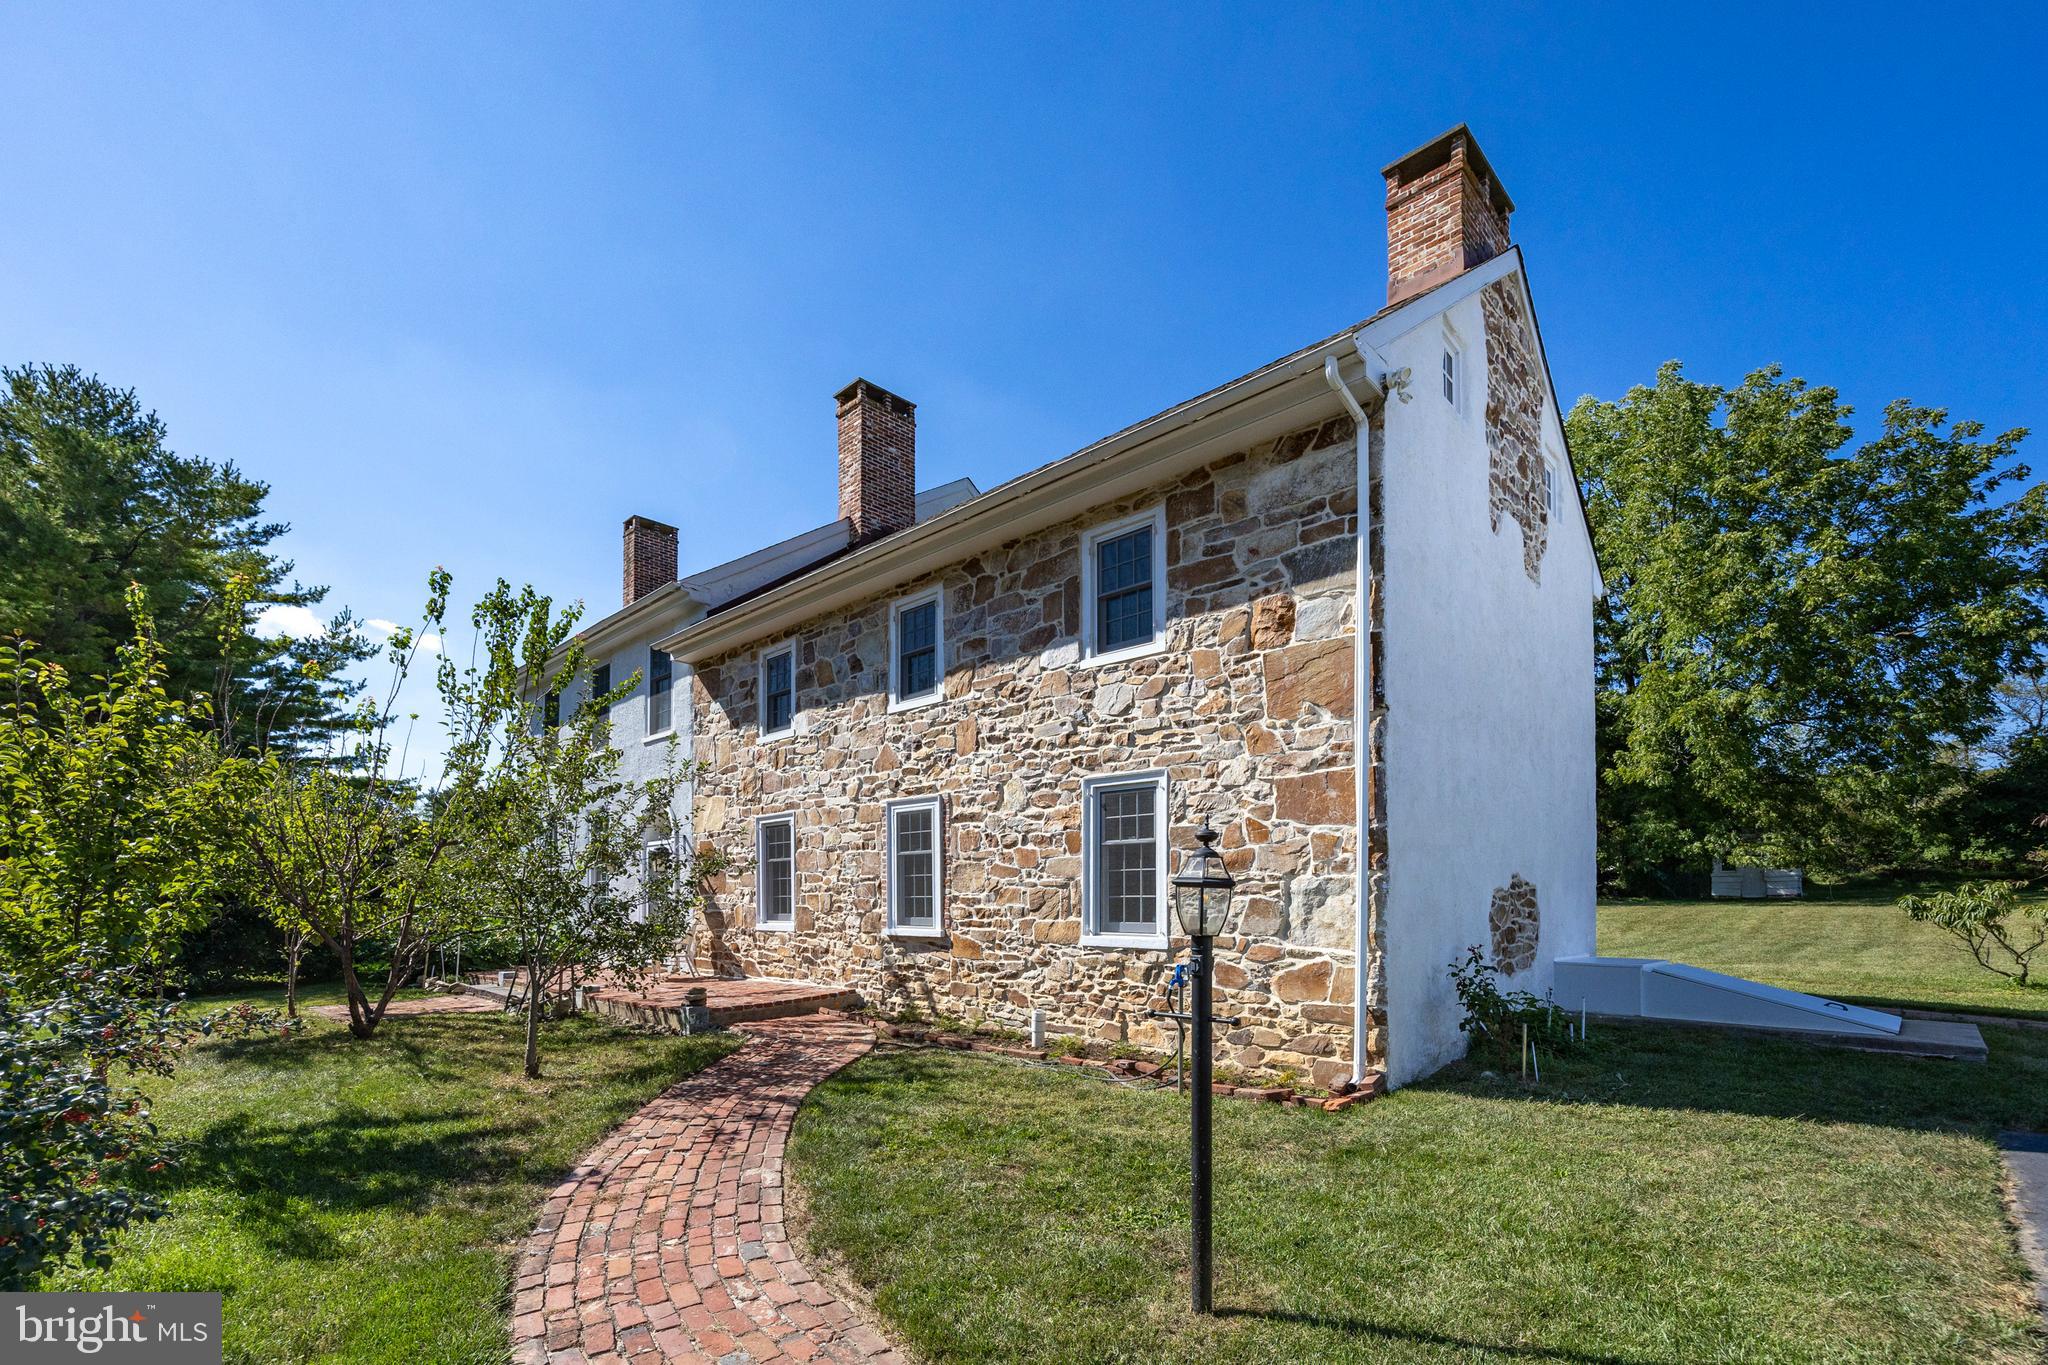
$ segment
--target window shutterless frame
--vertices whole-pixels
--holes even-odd
[[[795,925],[795,859],[794,818],[788,815],[758,817],[755,830],[756,856],[756,901],[755,928],[762,930],[791,933]]]
[[[1152,654],[1163,650],[1166,618],[1166,530],[1163,504],[1083,532],[1081,548],[1082,611],[1081,653],[1084,662],[1105,663]]]
[[[1083,946],[1164,950],[1169,946],[1168,919],[1167,774],[1157,770],[1125,775],[1105,775],[1083,781]]]
[[[943,587],[935,587],[905,597],[892,604],[890,612],[890,708],[893,712],[943,701],[945,666]]]
[[[771,739],[790,734],[793,730],[796,711],[795,647],[791,644],[763,652],[759,659],[757,686],[760,738]]]
[[[673,725],[673,658],[662,650],[650,648],[647,673],[647,737],[653,738],[669,734]]]
[[[934,937],[943,936],[945,837],[942,802],[937,796],[901,799],[885,805],[885,874],[887,894],[887,933],[893,936]]]

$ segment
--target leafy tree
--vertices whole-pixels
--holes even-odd
[[[312,606],[327,590],[293,582],[291,562],[274,557],[268,548],[288,527],[262,517],[268,487],[234,468],[172,452],[164,423],[135,397],[71,366],[0,367],[0,632],[39,640],[45,657],[80,679],[110,671],[129,630],[128,589],[140,585],[144,609],[157,626],[171,696],[212,693],[219,668],[228,666],[256,703],[234,714],[217,707],[220,724],[268,722],[276,742],[286,747],[318,742],[321,721],[336,714],[337,638],[259,638],[242,626],[263,605]],[[232,654],[221,651],[223,619],[233,617]]]
[[[204,726],[205,702],[181,703],[166,692],[164,657],[138,589],[129,595],[134,621],[111,676],[96,680],[95,690],[76,695],[70,675],[23,640],[0,642],[0,958],[29,985],[50,980],[84,949],[102,949],[117,963],[167,968],[180,938],[216,905],[227,873],[235,805],[231,772]]]
[[[1995,729],[1998,688],[2035,658],[2048,632],[2041,601],[2048,495],[2039,487],[2013,493],[2030,473],[2016,458],[2023,430],[1984,439],[1982,426],[1900,400],[1887,406],[1880,433],[1857,446],[1836,392],[1763,368],[1734,390],[1691,381],[1674,362],[1617,403],[1582,399],[1567,421],[1610,591],[1597,620],[1604,874],[1611,883],[1636,881],[1714,857],[1796,862],[1819,870],[1849,867],[1911,847],[1918,811],[1955,783],[1952,753],[1981,744]]]
[[[272,1016],[245,1005],[197,1018],[184,1011],[181,1000],[160,998],[144,968],[108,965],[104,955],[92,950],[56,973],[54,995],[38,1006],[22,980],[0,973],[0,1290],[24,1291],[60,1262],[74,1255],[90,1265],[105,1266],[110,1238],[124,1227],[164,1215],[163,1200],[134,1186],[150,1172],[161,1171],[177,1152],[158,1138],[144,1095],[116,1077],[171,1074],[179,1051],[200,1037],[241,1034],[277,1026]]]
[[[448,857],[463,834],[505,705],[475,667],[462,671],[442,655],[435,674],[452,730],[444,780],[430,798],[393,770],[393,736],[400,690],[419,662],[427,636],[443,634],[451,576],[438,567],[429,577],[429,598],[420,627],[400,629],[385,644],[391,677],[380,698],[361,704],[349,723],[354,759],[352,771],[271,751],[252,767],[245,850],[252,883],[291,941],[315,940],[334,954],[349,1008],[351,1033],[360,1039],[372,1036],[393,996],[422,966],[430,942],[453,933],[450,916],[460,911],[459,901],[442,886]],[[382,980],[372,989],[364,955],[375,946],[386,953]]]
[[[620,776],[620,753],[609,744],[608,709],[630,694],[638,678],[628,678],[603,697],[590,699],[561,724],[531,724],[522,712],[505,713],[498,761],[483,781],[482,816],[461,856],[460,885],[472,901],[471,925],[515,942],[525,975],[526,1076],[540,1076],[540,1025],[548,1004],[581,975],[631,981],[645,974],[683,938],[708,867],[703,857],[654,856],[641,868],[643,848],[674,828],[675,805],[691,769],[677,760],[672,740],[661,772],[636,782]],[[549,600],[527,591],[514,597],[502,585],[484,609],[493,672],[509,681],[548,677],[557,696],[567,680],[589,676],[580,642],[568,636],[574,617],[553,618]]]
[[[2022,986],[2030,985],[2034,957],[2048,946],[2048,906],[2038,902],[2021,904],[2022,882],[1976,882],[1950,892],[1904,897],[1898,904],[1914,921],[1935,924],[1963,942],[1979,965]]]

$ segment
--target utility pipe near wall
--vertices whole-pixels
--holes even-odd
[[[1352,1080],[1355,1085],[1364,1082],[1370,1021],[1369,970],[1370,814],[1368,805],[1371,746],[1371,659],[1370,572],[1373,525],[1370,495],[1370,421],[1363,405],[1341,374],[1338,356],[1327,357],[1323,366],[1324,377],[1352,415],[1356,425],[1356,493],[1359,528],[1356,544],[1357,611],[1354,635],[1354,816],[1356,823],[1354,977],[1354,1037],[1352,1049]],[[1385,389],[1373,373],[1377,357],[1354,337],[1353,345],[1365,365],[1363,380],[1373,398],[1384,403]]]

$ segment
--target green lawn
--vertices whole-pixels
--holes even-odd
[[[1999,1362],[2041,1359],[2030,1289],[2002,1214],[1993,1133],[1999,1125],[2048,1125],[2048,1034],[1998,1029],[1985,1066],[1864,1055],[1778,1041],[1618,1023],[1598,1033],[1589,1054],[1549,1061],[1535,1090],[1463,1065],[1381,1101],[1334,1115],[1225,1100],[1217,1105],[1217,1318],[1198,1322],[1186,1311],[1185,1101],[1057,1069],[931,1051],[870,1056],[819,1089],[802,1111],[790,1151],[811,1247],[865,1288],[897,1337],[934,1361],[1922,1361]]]
[[[1599,914],[1599,951],[1607,955],[1660,957],[1830,997],[1890,1005],[2048,1017],[2048,984],[2021,989],[1978,967],[1964,946],[1934,926],[1911,922],[1896,906],[1896,893],[1785,901],[1619,901],[1602,904]]]
[[[585,1019],[551,1025],[544,1037],[544,1079],[523,1081],[518,1022],[490,1013],[390,1019],[368,1043],[353,1043],[340,1026],[312,1019],[300,1037],[207,1045],[193,1053],[174,1080],[148,1083],[160,1125],[188,1147],[173,1171],[172,1216],[127,1235],[111,1270],[54,1287],[225,1291],[225,1359],[238,1362],[498,1362],[506,1356],[511,1255],[534,1221],[539,1203],[584,1150],[662,1087],[724,1054],[734,1043],[720,1037],[662,1038],[631,1034]],[[315,990],[311,1003],[339,1000],[334,990]]]

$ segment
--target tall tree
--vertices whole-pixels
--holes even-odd
[[[1675,361],[1617,403],[1582,399],[1567,421],[1610,591],[1598,620],[1604,864],[1611,881],[1717,857],[1788,860],[1821,869],[1855,865],[1908,837],[1914,805],[1955,784],[1954,751],[1981,744],[1995,729],[1999,686],[2027,667],[2048,635],[2042,604],[2048,499],[2016,457],[2024,430],[1984,438],[1982,426],[1901,399],[1886,406],[1881,431],[1858,445],[1836,392],[1763,368],[1733,390],[1689,380]]]
[[[162,649],[168,690],[175,696],[213,693],[224,662],[254,702],[238,712],[246,725],[266,718],[283,745],[318,744],[306,728],[346,707],[334,690],[350,658],[337,664],[334,639],[259,638],[244,628],[244,615],[268,605],[314,606],[326,590],[296,583],[291,562],[274,556],[269,548],[288,528],[262,515],[268,487],[235,469],[172,451],[164,423],[135,396],[73,366],[0,367],[0,633],[36,639],[44,657],[80,679],[109,672],[128,633],[127,588],[138,584]],[[328,682],[309,686],[308,663]],[[231,614],[234,630],[224,638],[222,623]]]

